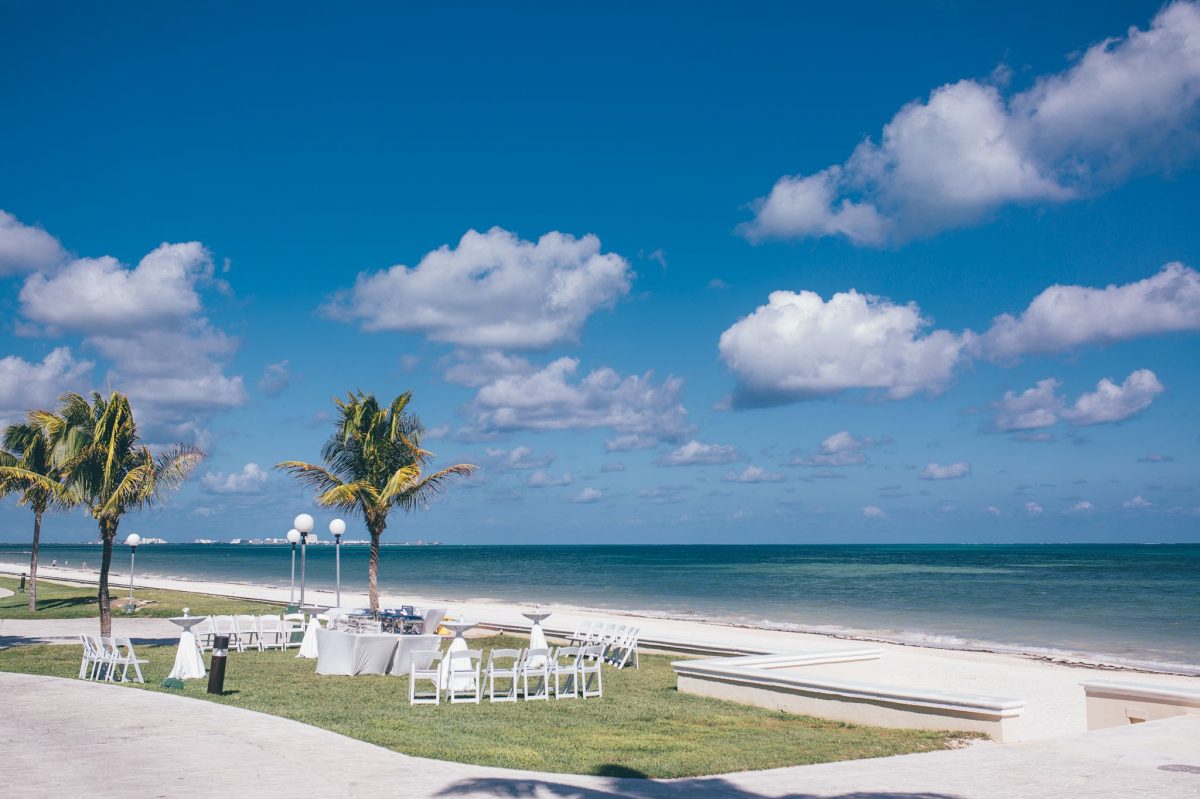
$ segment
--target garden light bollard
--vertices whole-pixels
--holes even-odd
[[[207,693],[219,695],[223,693],[223,687],[230,639],[229,635],[216,635],[213,639],[213,645],[210,663],[209,679]]]

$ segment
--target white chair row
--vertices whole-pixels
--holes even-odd
[[[409,704],[439,704],[444,693],[450,703],[480,703],[486,679],[490,702],[514,702],[520,697],[528,701],[550,699],[552,689],[555,699],[603,696],[601,667],[605,649],[600,643],[584,647],[572,646],[531,649],[492,649],[481,679],[482,651],[472,649],[442,652],[426,651],[414,653],[409,676]],[[418,681],[432,682],[432,691],[418,692]]]
[[[304,633],[304,614],[296,613],[283,616],[267,614],[256,616],[247,614],[210,616],[196,628],[197,639],[202,650],[211,650],[216,635],[229,635],[230,648],[242,653],[252,647],[261,652],[268,648],[285,649],[290,646],[299,646],[298,633]]]
[[[79,679],[84,679],[116,681],[116,669],[121,668],[120,681],[127,683],[129,667],[133,667],[137,682],[145,682],[140,666],[150,661],[138,658],[130,639],[126,637],[122,638],[100,637],[80,635],[83,652],[79,674]]]
[[[581,646],[600,645],[604,647],[604,659],[619,669],[631,663],[636,668],[640,667],[637,652],[640,628],[599,621],[581,621],[569,639],[570,645]]]

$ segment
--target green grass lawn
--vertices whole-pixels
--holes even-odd
[[[505,703],[472,705],[409,706],[407,699],[407,678],[388,676],[337,677],[316,675],[314,661],[298,659],[294,651],[231,653],[225,682],[226,696],[209,697],[204,680],[192,680],[178,693],[289,718],[412,755],[485,765],[584,774],[662,777],[684,777],[945,749],[953,738],[975,737],[958,733],[871,728],[780,713],[676,692],[670,656],[643,655],[640,670],[604,668],[604,698]],[[0,670],[73,677],[78,674],[80,647],[39,645],[0,650]],[[145,672],[148,683],[132,690],[170,691],[158,685],[172,667],[175,649],[169,646],[139,648],[139,655],[151,661]],[[480,648],[527,646],[526,639],[499,636],[471,643]]]
[[[127,597],[128,585],[123,592],[119,585],[110,585],[114,614],[134,618],[164,618],[182,615],[182,609],[187,606],[193,615],[215,615],[281,613],[284,606],[244,600],[230,599],[208,595],[156,589],[137,589],[134,595],[139,602],[150,601],[131,614],[125,614],[123,598]],[[37,613],[30,613],[27,606],[28,598],[26,594],[15,593],[11,596],[0,598],[0,619],[57,619],[98,617],[97,587],[52,582],[39,579],[37,591]],[[19,578],[0,577],[0,586],[16,592],[19,584]]]

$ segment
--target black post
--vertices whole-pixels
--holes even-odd
[[[209,680],[207,690],[208,694],[215,694],[219,695],[223,693],[223,688],[230,637],[226,635],[215,635],[213,641],[213,646],[210,664]]]
[[[21,576],[18,591],[20,593],[26,593],[26,574],[22,572]]]

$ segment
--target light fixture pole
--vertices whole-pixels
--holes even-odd
[[[136,548],[140,543],[141,540],[139,535],[135,533],[131,533],[125,540],[125,544],[129,546],[131,551],[130,585],[128,603],[126,607],[126,613],[133,613],[135,609],[134,600],[134,576]]]
[[[335,538],[336,587],[336,599],[337,607],[342,608],[340,594],[340,540],[342,535],[345,531],[345,523],[341,518],[336,518],[329,523],[329,529]]]
[[[293,528],[287,533],[286,537],[291,545],[291,585],[289,597],[289,606],[295,606],[295,576],[296,546],[302,537],[299,531]]]
[[[300,604],[302,607],[305,603],[306,565],[306,552],[307,538],[308,534],[312,529],[314,522],[312,516],[303,513],[294,518],[294,528],[300,533],[301,539],[301,581]]]

